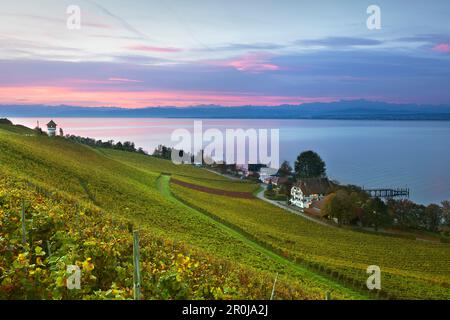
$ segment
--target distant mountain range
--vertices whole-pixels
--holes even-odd
[[[352,100],[327,103],[311,103],[299,105],[259,106],[248,106],[230,107],[214,105],[206,105],[186,107],[152,107],[137,109],[129,109],[113,107],[92,107],[29,105],[0,105],[0,117],[50,117],[54,118],[61,117],[116,117],[139,118],[147,117],[166,118],[196,118],[219,119],[336,119],[359,120],[450,120],[450,106],[442,105],[396,104],[363,100]]]

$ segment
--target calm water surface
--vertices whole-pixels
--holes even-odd
[[[228,128],[280,128],[280,160],[288,160],[293,164],[297,155],[302,151],[311,149],[319,153],[326,162],[328,175],[342,183],[350,183],[367,187],[409,187],[411,191],[411,200],[426,204],[433,202],[437,203],[445,199],[450,200],[450,122],[426,121],[396,121],[310,120],[203,120],[204,129],[213,128],[224,130]],[[131,141],[151,152],[158,144],[173,145],[170,139],[172,131],[179,128],[193,129],[193,119],[160,119],[148,118],[140,119],[118,118],[55,118],[55,122],[64,129],[64,134],[72,134],[106,140]],[[32,127],[36,126],[38,120],[43,128],[50,119],[24,118],[10,119],[15,123]]]

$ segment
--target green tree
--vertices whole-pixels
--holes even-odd
[[[356,209],[356,206],[353,202],[351,197],[349,193],[343,190],[338,190],[337,192],[330,195],[325,199],[324,205],[321,211],[322,215],[327,215],[331,218],[336,218],[339,225],[345,224],[349,224],[354,217],[354,213]]]
[[[442,211],[441,207],[435,204],[431,204],[425,208],[425,218],[426,228],[431,231],[436,232],[439,230],[439,227],[442,221]]]
[[[326,168],[325,163],[318,154],[312,151],[307,151],[301,153],[297,158],[295,165],[295,174],[297,178],[311,178],[322,177],[326,176]]]
[[[288,179],[286,182],[281,184],[279,188],[279,193],[282,194],[287,195],[285,196],[290,197],[291,193],[291,192],[293,185],[292,179]]]
[[[119,150],[123,150],[123,144],[120,142],[116,143],[116,144],[114,148]]]
[[[288,161],[284,161],[281,165],[277,173],[280,177],[287,177],[291,175],[293,170]]]
[[[362,208],[363,210],[363,224],[374,227],[375,231],[378,231],[379,228],[389,226],[392,222],[388,212],[388,208],[386,204],[379,198],[372,199],[368,199],[364,204]]]

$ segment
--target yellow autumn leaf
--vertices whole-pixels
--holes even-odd
[[[93,263],[91,261],[92,259],[91,258],[87,258],[82,264],[83,271],[84,270],[88,272],[92,271],[95,267]]]

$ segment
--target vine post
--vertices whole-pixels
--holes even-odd
[[[25,200],[22,199],[21,206],[21,220],[22,226],[22,241],[24,247],[26,244],[26,229],[25,212]]]
[[[139,244],[139,233],[136,229],[134,232],[133,230],[133,257],[134,275],[134,279],[133,277],[134,283],[133,287],[134,295],[134,299],[136,300],[140,300],[141,296],[141,282],[140,265]]]
[[[275,278],[271,294],[270,300],[273,300],[274,298],[275,293],[275,289],[278,277],[278,272]]]

